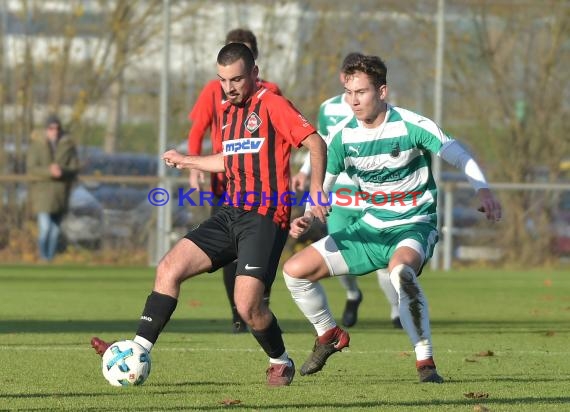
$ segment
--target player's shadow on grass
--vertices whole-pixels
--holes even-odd
[[[95,333],[120,332],[133,333],[138,327],[138,319],[126,320],[70,320],[5,320],[0,323],[0,333],[59,333],[64,332],[75,333]],[[434,333],[443,334],[495,333],[499,330],[503,333],[526,334],[533,332],[541,334],[570,332],[570,325],[562,325],[557,322],[546,322],[542,320],[531,321],[527,320],[494,321],[486,320],[462,320],[458,319],[451,321],[447,320],[431,322]],[[166,327],[166,331],[180,333],[222,333],[231,331],[231,325],[227,318],[209,319],[172,319]],[[382,333],[403,333],[403,331],[394,329],[389,320],[383,319],[373,320],[363,319],[349,331],[372,330]],[[279,322],[284,333],[314,333],[313,328],[306,319],[293,319],[280,317]]]

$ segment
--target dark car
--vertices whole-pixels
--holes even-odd
[[[97,249],[100,247],[103,234],[103,228],[102,224],[103,216],[103,207],[93,195],[82,184],[78,184],[73,189],[70,196],[69,205],[69,209],[62,223],[62,229],[66,242],[74,245]]]
[[[126,177],[139,176],[143,177],[156,176],[158,169],[158,157],[152,155],[132,153],[107,154],[97,149],[80,150],[81,167],[79,182],[73,190],[70,201],[70,210],[63,224],[63,230],[69,243],[97,247],[105,245],[127,249],[144,245],[153,229],[155,207],[148,200],[148,194],[153,185],[146,183],[106,182],[89,179],[85,177],[110,176],[122,176]],[[184,231],[192,226],[193,213],[187,207],[174,207],[172,219],[173,225]]]

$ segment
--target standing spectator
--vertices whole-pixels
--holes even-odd
[[[339,174],[344,171],[359,184],[362,199],[367,201],[363,216],[355,222],[305,248],[284,263],[284,278],[295,302],[315,328],[318,336],[311,354],[300,370],[301,375],[316,373],[321,370],[329,356],[349,345],[349,334],[337,326],[326,301],[326,296],[319,280],[327,277],[348,274],[362,275],[381,268],[388,268],[391,281],[399,296],[399,312],[402,325],[409,337],[416,355],[416,366],[420,382],[443,383],[443,378],[438,374],[434,361],[427,299],[419,283],[418,278],[438,239],[437,224],[437,189],[431,169],[431,153],[435,154],[464,172],[476,192],[481,204],[480,209],[490,221],[501,219],[501,206],[490,190],[480,168],[470,154],[454,139],[445,133],[431,120],[405,109],[388,105],[387,68],[378,56],[364,56],[342,68],[346,77],[345,88],[347,100],[356,116],[333,137],[328,150],[326,177],[323,186],[325,191],[330,190]],[[309,227],[313,219],[310,210],[292,222],[290,234],[297,238]]]
[[[42,261],[51,261],[56,254],[60,230],[60,224],[68,208],[71,187],[79,169],[79,162],[75,144],[69,136],[64,133],[60,119],[55,115],[50,115],[45,122],[45,131],[33,131],[30,146],[28,150],[26,163],[27,173],[37,179],[32,182],[31,189],[32,209],[37,216],[39,255]]]
[[[150,352],[176,307],[182,282],[194,276],[216,270],[237,259],[237,272],[235,288],[235,300],[238,313],[247,323],[252,334],[269,358],[269,367],[266,372],[267,384],[271,386],[290,385],[295,373],[295,367],[286,350],[278,322],[264,299],[264,292],[273,284],[281,254],[287,238],[291,208],[288,202],[279,201],[280,196],[288,192],[290,180],[289,163],[291,147],[304,146],[310,150],[313,176],[310,193],[313,199],[326,198],[322,191],[327,146],[309,123],[289,101],[260,86],[257,81],[258,71],[251,49],[240,43],[230,43],[221,49],[217,58],[218,79],[227,97],[220,113],[222,152],[205,156],[183,155],[171,149],[162,156],[168,166],[184,169],[197,169],[209,172],[225,172],[227,201],[223,208],[186,235],[164,256],[157,267],[154,288],[147,299],[134,340]],[[109,344],[94,336],[91,343],[98,354],[103,355]],[[319,205],[310,207],[314,215],[324,222],[328,207]]]
[[[331,199],[332,203],[332,213],[327,219],[327,233],[334,233],[360,217],[362,213],[362,202],[354,195],[360,190],[347,173],[342,172],[338,177],[333,188],[334,193],[342,191],[343,195],[352,197],[350,204],[342,205],[335,203],[335,198]],[[346,94],[342,94],[328,99],[321,104],[319,111],[317,128],[319,133],[329,145],[330,139],[350,121],[354,115],[351,107],[346,101]],[[347,275],[337,277],[340,283],[346,292],[346,302],[342,317],[342,324],[346,327],[351,327],[356,324],[358,317],[358,309],[363,299],[363,295],[355,276]],[[390,317],[394,328],[402,328],[399,316],[398,295],[390,281],[389,274],[386,269],[380,269],[376,271],[379,284],[390,305]],[[299,172],[292,178],[292,186],[294,190],[304,190],[310,174],[310,159],[307,155]],[[359,53],[349,53],[343,60],[339,77],[344,88],[345,78],[342,69],[363,55]]]
[[[218,80],[212,80],[205,85],[189,115],[192,125],[188,135],[188,153],[193,156],[202,154],[203,139],[209,128],[213,154],[222,152],[221,134],[217,126],[220,112],[227,99],[226,95]],[[232,329],[234,333],[247,332],[247,327],[237,310],[234,299],[236,268],[236,262],[232,262],[223,267],[223,280],[232,313]],[[241,43],[247,46],[252,52],[256,60],[258,56],[257,38],[250,30],[238,28],[228,32],[224,44],[235,43]],[[226,184],[226,178],[224,172],[210,174],[210,189],[214,196],[211,214],[215,213],[221,208],[217,205],[225,190]],[[190,187],[200,189],[204,180],[204,171],[190,169]],[[281,94],[279,87],[275,84],[258,78],[257,81],[259,85],[277,94]],[[270,289],[265,292],[265,299],[269,301]]]

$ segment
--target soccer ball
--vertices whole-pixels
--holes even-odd
[[[144,383],[148,377],[151,369],[151,360],[149,352],[139,344],[131,340],[124,340],[113,343],[104,353],[102,359],[102,371],[105,378],[112,386],[123,386],[140,385]]]

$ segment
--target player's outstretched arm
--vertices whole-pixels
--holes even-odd
[[[490,189],[486,188],[480,188],[477,192],[481,205],[478,210],[486,214],[487,219],[493,221],[497,221],[501,220],[502,214],[502,208],[500,203],[493,194]]]
[[[221,172],[225,171],[223,157],[221,153],[204,156],[183,155],[175,150],[169,150],[162,155],[162,158],[165,162],[167,166],[179,169],[194,169],[201,170],[205,172]]]
[[[500,203],[495,197],[489,188],[482,170],[467,150],[455,140],[449,140],[442,148],[439,154],[446,161],[463,171],[472,186],[476,191],[482,205],[477,209],[485,214],[488,220],[495,221],[499,221],[502,215],[502,211]]]
[[[324,223],[330,210],[330,206],[328,203],[328,198],[323,189],[323,183],[325,174],[326,156],[327,147],[324,141],[317,133],[313,133],[303,140],[302,144],[309,150],[311,167],[310,195],[314,202],[314,205],[311,205],[311,211],[314,216]]]

